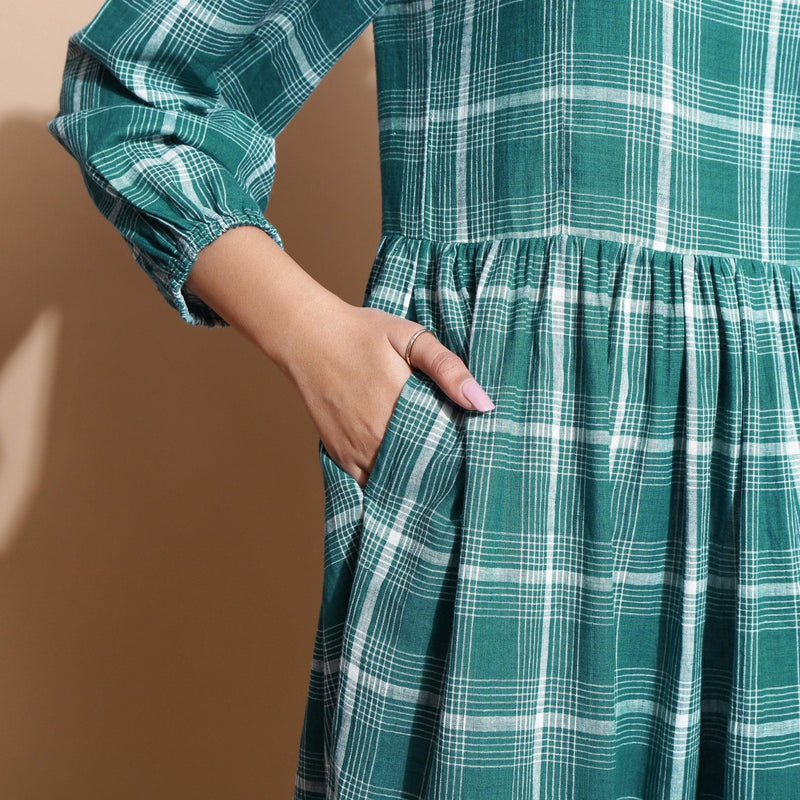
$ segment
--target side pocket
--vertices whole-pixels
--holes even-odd
[[[324,560],[322,602],[318,636],[325,648],[324,679],[327,685],[334,686],[337,679],[332,671],[340,658],[342,642],[350,607],[354,579],[358,571],[364,545],[365,490],[361,488],[357,480],[336,463],[319,439],[318,448],[324,486],[325,506]],[[376,477],[393,462],[397,438],[411,405],[409,397],[421,383],[419,377],[412,373],[403,387],[391,415],[387,429],[378,451],[375,465],[367,486],[371,487]]]
[[[346,494],[354,493],[363,494],[363,490],[356,479],[339,466],[328,452],[320,439],[318,444],[324,482],[327,496],[333,484],[342,483]],[[401,409],[405,404],[405,396],[414,386],[416,373],[412,372],[402,387],[400,393],[390,416],[387,428],[376,455],[375,463],[368,482],[372,482],[375,475],[383,461],[397,423],[396,419]]]
[[[378,480],[384,470],[387,462],[391,463],[394,440],[395,441],[398,428],[402,426],[409,402],[409,396],[416,390],[420,383],[419,373],[413,370],[402,387],[391,415],[383,438],[379,447],[373,467],[364,490],[365,495]]]
[[[326,561],[337,551],[342,558],[358,544],[353,541],[352,531],[360,523],[363,516],[365,499],[390,486],[401,493],[418,479],[427,459],[422,458],[425,452],[431,453],[452,424],[453,404],[427,375],[414,370],[402,386],[377,453],[374,466],[363,490],[355,478],[339,466],[319,440],[319,452],[325,490]],[[351,531],[348,535],[341,535],[343,530]]]
[[[421,477],[421,473],[427,460],[424,455],[437,447],[437,438],[444,435],[451,416],[453,404],[427,375],[416,371],[409,376],[401,391],[376,458],[374,466],[364,490],[366,499],[392,486],[401,494]]]
[[[334,588],[329,584],[332,575],[338,576],[341,570],[352,575],[358,554],[362,530],[363,508],[363,492],[356,479],[340,467],[327,452],[321,440],[318,443],[320,464],[322,469],[325,508],[324,515],[324,560],[325,578],[323,590],[323,602],[328,603],[333,599],[332,595],[339,593],[339,589]],[[335,577],[334,584],[340,584],[340,577]]]

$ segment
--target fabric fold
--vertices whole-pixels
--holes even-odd
[[[464,357],[497,406],[487,415],[460,410],[419,372],[404,388],[384,440],[378,477],[359,494],[347,475],[323,461],[326,490],[326,585],[320,629],[297,798],[417,798],[556,797],[744,800],[782,785],[788,794],[800,767],[800,750],[791,749],[800,715],[798,662],[800,599],[800,510],[797,396],[800,370],[797,354],[799,269],[765,262],[659,251],[635,245],[558,234],[552,237],[447,243],[393,236],[382,239],[369,283],[366,304],[416,319]],[[315,737],[315,717],[326,719],[324,743]]]

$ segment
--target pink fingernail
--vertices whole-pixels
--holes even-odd
[[[477,411],[484,412],[493,410],[496,407],[487,394],[474,379],[467,379],[461,386],[461,391],[464,396],[474,407]]]

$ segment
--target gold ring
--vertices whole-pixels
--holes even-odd
[[[428,333],[435,336],[432,330],[422,327],[413,334],[409,340],[405,350],[405,355],[404,357],[407,364],[413,369],[413,366],[410,359],[412,348],[417,338],[423,334]]]

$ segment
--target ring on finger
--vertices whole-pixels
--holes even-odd
[[[409,367],[413,369],[413,366],[411,362],[411,352],[414,344],[419,336],[425,333],[429,333],[435,337],[434,332],[424,327],[422,327],[413,334],[409,340],[406,346],[404,358]]]

